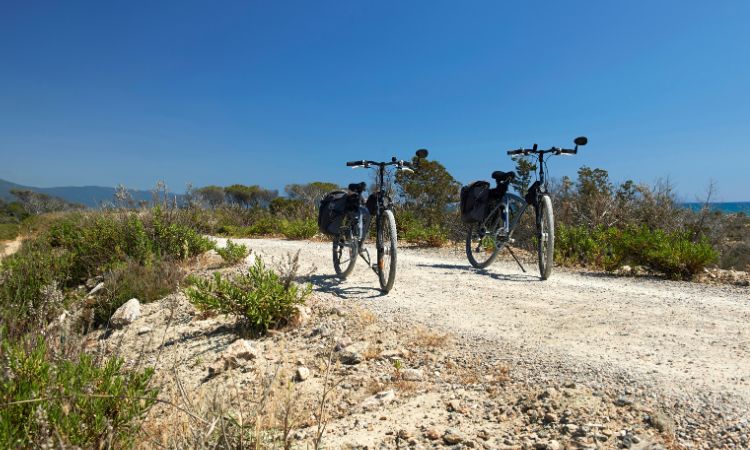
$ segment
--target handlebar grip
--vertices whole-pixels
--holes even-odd
[[[364,160],[359,160],[361,161],[350,161],[346,163],[346,166],[351,167],[355,166],[364,165]]]
[[[521,154],[525,151],[521,149],[517,149],[519,150],[513,150],[507,151],[508,156],[509,155],[514,155]]]
[[[577,150],[571,149],[561,149],[560,152],[562,154],[577,154]]]

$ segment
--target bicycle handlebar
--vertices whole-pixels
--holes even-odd
[[[552,153],[556,155],[565,154],[577,154],[577,149],[565,149],[554,147],[550,147],[552,148],[546,150],[530,149],[525,149],[521,148],[519,149],[506,151],[508,155],[517,155],[521,154],[525,155],[534,154],[547,154]]]
[[[403,166],[412,168],[417,167],[414,163],[408,161],[400,160],[393,161],[387,162],[380,162],[368,160],[360,160],[358,161],[350,161],[346,163],[346,166],[351,167],[366,166],[364,167],[375,166],[383,166],[383,167],[392,165]]]

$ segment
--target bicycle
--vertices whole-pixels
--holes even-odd
[[[376,185],[375,190],[365,202],[362,196],[366,186],[364,182],[350,184],[348,188],[353,194],[355,204],[348,208],[341,227],[341,232],[334,236],[332,247],[334,269],[340,278],[345,279],[353,270],[358,254],[378,276],[381,289],[386,294],[392,289],[395,281],[397,256],[397,234],[391,199],[383,192],[384,176],[388,167],[393,166],[398,170],[412,171],[417,168],[419,160],[427,157],[428,152],[425,148],[416,151],[417,163],[396,159],[395,155],[389,163],[366,160],[346,162],[346,166],[356,168],[373,168],[377,170]],[[372,216],[375,218],[376,232],[376,248],[377,262],[373,264],[368,251],[364,246]]]
[[[496,182],[495,189],[487,189],[487,208],[489,212],[484,214],[482,219],[469,224],[466,240],[466,254],[471,265],[476,268],[484,268],[492,264],[501,250],[507,247],[511,255],[525,273],[525,269],[509,245],[514,242],[513,235],[529,205],[533,206],[535,213],[535,244],[537,252],[539,270],[542,281],[548,279],[552,272],[554,251],[554,218],[552,204],[545,175],[546,163],[545,156],[572,155],[578,153],[578,147],[586,145],[588,141],[586,137],[579,137],[574,140],[575,149],[552,147],[546,150],[539,150],[536,143],[531,150],[522,148],[508,151],[507,155],[535,155],[538,161],[537,181],[532,184],[523,198],[518,195],[507,192],[509,183],[515,178],[515,172],[494,171],[492,177]]]

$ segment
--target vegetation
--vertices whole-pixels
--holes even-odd
[[[152,369],[124,372],[122,360],[113,358],[98,366],[88,354],[82,354],[73,360],[49,358],[46,345],[42,339],[30,349],[18,342],[11,342],[3,335],[2,351],[5,373],[0,383],[0,448],[47,448],[76,446],[80,448],[132,448],[139,426],[138,421],[156,400],[157,391],[148,386],[153,373]]]
[[[223,247],[215,249],[219,255],[220,255],[227,265],[234,265],[239,263],[245,259],[249,255],[249,251],[247,246],[241,244],[237,244],[231,241],[232,240],[227,240],[226,245]]]
[[[297,305],[304,304],[305,299],[311,292],[311,286],[301,287],[294,283],[291,277],[284,277],[266,267],[260,258],[256,257],[255,262],[247,271],[228,277],[223,276],[217,272],[209,279],[191,278],[191,285],[184,291],[189,299],[199,310],[235,316],[252,331],[261,333],[283,323],[291,317]]]
[[[666,232],[662,230],[651,230],[645,226],[638,227],[630,226],[623,228],[601,226],[593,229],[580,226],[569,227],[561,223],[557,229],[556,244],[556,259],[559,264],[568,265],[583,265],[613,271],[625,265],[642,266],[673,279],[689,279],[709,264],[717,260],[718,255],[705,238],[694,242],[687,232]]]

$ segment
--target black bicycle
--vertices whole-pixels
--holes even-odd
[[[351,193],[348,207],[339,233],[333,237],[332,251],[334,268],[339,277],[346,278],[353,270],[358,254],[377,273],[382,292],[387,293],[393,288],[396,273],[397,251],[397,234],[391,199],[383,192],[384,176],[388,167],[394,167],[398,170],[412,171],[418,167],[419,160],[427,157],[428,153],[427,149],[421,149],[416,152],[417,162],[398,160],[394,156],[390,162],[381,162],[364,160],[346,162],[347,166],[355,168],[372,168],[377,170],[376,187],[365,202],[362,195],[367,185],[363,182],[350,184],[348,188]],[[374,215],[375,221],[377,263],[372,263],[368,250],[363,245],[369,233],[370,220]]]
[[[490,189],[488,182],[477,182],[466,188],[468,190],[462,193],[462,215],[470,217],[473,212],[474,218],[465,219],[469,224],[466,240],[466,254],[471,265],[476,268],[484,268],[493,263],[500,251],[507,246],[509,252],[525,273],[525,269],[509,245],[514,242],[513,235],[529,205],[533,206],[535,213],[535,229],[534,242],[537,252],[540,275],[542,280],[548,279],[552,271],[554,251],[554,216],[545,173],[546,165],[545,156],[568,155],[576,154],[579,146],[585,146],[588,141],[586,137],[579,137],[574,140],[575,149],[567,149],[555,147],[541,151],[535,143],[531,149],[520,149],[508,151],[507,155],[535,155],[538,161],[537,181],[532,184],[523,198],[516,194],[508,193],[508,186],[515,177],[515,172],[494,171],[492,177],[496,182],[495,189]],[[464,208],[474,208],[465,212]]]

